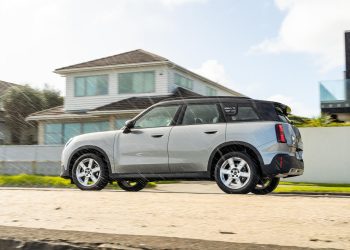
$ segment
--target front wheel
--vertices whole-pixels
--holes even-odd
[[[92,153],[88,153],[79,157],[75,162],[72,171],[72,179],[78,188],[82,190],[100,190],[104,188],[108,183],[108,169],[106,165],[102,159],[98,156]]]
[[[245,153],[241,152],[231,152],[233,153],[228,153],[222,156],[220,160],[217,162],[215,170],[215,179],[219,187],[225,192],[231,194],[245,194],[250,192],[256,186],[258,179],[257,165],[251,160],[250,156]]]
[[[279,184],[280,178],[265,178],[261,180],[260,180],[258,184],[256,186],[251,192],[258,195],[264,195],[272,192],[276,189]]]
[[[136,192],[141,190],[147,186],[147,182],[142,180],[128,181],[130,180],[121,180],[117,182],[120,188],[126,191]]]

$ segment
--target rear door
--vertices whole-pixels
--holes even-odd
[[[181,122],[171,130],[169,138],[168,150],[170,171],[178,173],[183,172],[190,172],[207,171],[207,166],[210,155],[218,145],[225,142],[225,137],[226,123],[223,116],[222,111],[219,105],[215,103],[208,104],[188,104],[185,109],[181,118],[180,117]]]

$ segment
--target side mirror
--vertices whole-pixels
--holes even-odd
[[[127,120],[125,123],[125,127],[123,132],[126,133],[127,133],[131,132],[131,128],[133,128],[135,123],[133,120]]]

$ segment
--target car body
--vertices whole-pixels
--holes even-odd
[[[227,187],[221,188],[227,193],[246,193],[252,191],[253,186],[265,190],[267,180],[269,185],[273,179],[302,175],[304,167],[302,155],[303,149],[301,137],[298,129],[290,123],[287,117],[289,109],[286,105],[274,102],[256,100],[242,97],[195,97],[191,98],[168,100],[155,104],[128,122],[122,130],[85,134],[72,138],[66,145],[62,154],[62,177],[71,179],[82,189],[98,189],[86,175],[86,168],[91,167],[88,175],[96,180],[100,173],[91,173],[92,165],[99,166],[99,170],[104,169],[104,183],[116,181],[121,185],[132,182],[142,182],[171,179],[212,180],[219,182],[229,182],[232,176],[234,181]],[[78,160],[86,154],[95,155],[98,159],[92,159],[89,165],[80,164]],[[239,176],[238,169],[239,160],[246,162],[242,175],[254,174],[254,178]],[[248,187],[232,188],[236,181],[241,182],[245,180],[252,180]],[[215,170],[220,160],[229,167],[223,167],[221,172]],[[240,154],[227,159],[229,154]],[[87,184],[84,188],[84,181],[87,177]],[[74,175],[81,175],[80,180]]]

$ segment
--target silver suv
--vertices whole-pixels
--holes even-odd
[[[81,190],[101,190],[110,182],[117,181],[120,187],[127,191],[138,191],[144,188],[149,181],[166,180],[215,180],[217,184],[224,192],[232,194],[240,194],[252,192],[256,194],[266,194],[271,192],[277,187],[280,177],[289,177],[302,175],[304,167],[302,156],[302,142],[299,130],[290,123],[287,117],[290,110],[286,105],[274,102],[256,100],[240,97],[197,97],[193,98],[168,100],[155,104],[131,120],[126,122],[125,126],[122,130],[85,134],[72,138],[66,145],[62,154],[62,177],[71,179]]]

